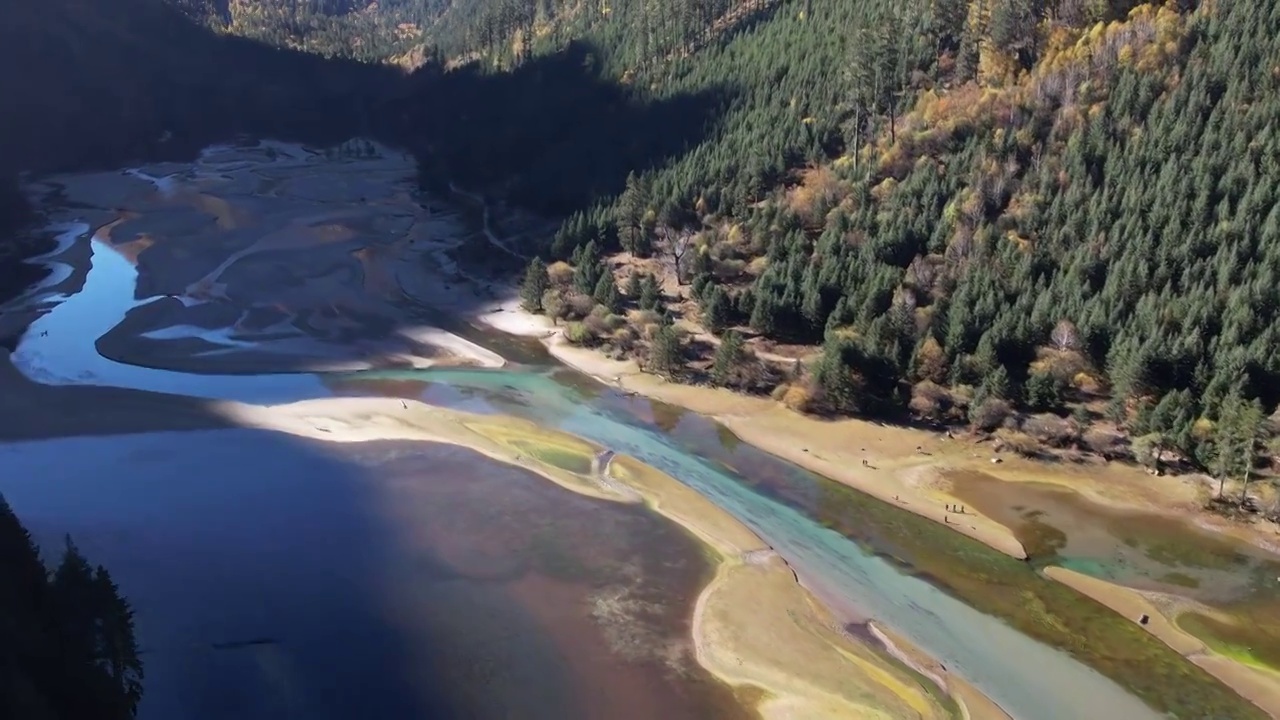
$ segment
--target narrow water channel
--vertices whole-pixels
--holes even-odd
[[[29,327],[11,358],[25,376],[46,384],[112,386],[269,405],[336,394],[407,394],[441,406],[522,417],[572,433],[661,469],[701,493],[756,531],[794,567],[804,583],[832,607],[855,610],[857,620],[874,619],[896,630],[1021,720],[1161,717],[1155,706],[1182,717],[1254,717],[1233,694],[1130,622],[1038,575],[1035,569],[930,522],[816,476],[739,442],[708,419],[611,392],[557,367],[529,365],[494,371],[456,370],[373,371],[341,374],[206,375],[145,368],[103,358],[94,345],[132,310],[155,299],[137,297],[137,268],[112,247],[87,237],[87,226],[66,226],[63,237],[92,251],[83,286],[66,297],[45,298],[56,305]],[[50,260],[56,272],[69,276],[56,259]],[[189,522],[218,522],[192,514]]]
[[[1016,718],[1077,718],[1083,713],[1113,717],[1157,717],[1154,711],[1113,682],[1061,652],[1034,641],[999,620],[979,612],[799,511],[752,490],[749,484],[713,462],[691,455],[668,437],[587,401],[572,388],[554,381],[547,370],[370,372],[357,375],[371,380],[404,379],[428,380],[451,391],[453,399],[432,399],[474,411],[492,406],[557,427],[654,465],[696,489],[756,530],[791,563],[820,597],[852,601],[870,617],[895,628],[985,692]],[[266,404],[329,395],[320,376],[301,374],[253,375],[198,375],[119,364],[98,355],[92,342],[120,322],[125,312],[147,300],[134,300],[136,269],[111,248],[94,241],[91,265],[83,289],[32,324],[12,357],[16,367],[32,378],[46,383],[106,385]]]

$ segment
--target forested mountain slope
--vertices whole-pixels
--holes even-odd
[[[344,122],[415,150],[433,187],[455,181],[567,219],[559,234],[526,250],[557,266],[531,273],[530,304],[569,319],[573,339],[637,355],[658,371],[774,393],[799,409],[884,414],[1029,430],[1016,412],[1052,412],[1034,427],[1041,441],[1118,453],[1116,429],[1140,439],[1140,459],[1158,458],[1162,447],[1223,473],[1241,472],[1261,445],[1263,418],[1280,400],[1280,362],[1276,358],[1276,122],[1280,113],[1280,11],[1268,3],[994,0],[618,0],[608,3],[549,0],[393,0],[371,5],[341,0],[173,0],[208,31],[198,42],[233,46],[236,34],[324,55],[422,65],[411,77],[387,81],[373,122]],[[310,69],[303,56],[253,45],[241,55],[254,73],[212,69],[191,59],[192,88],[217,88],[229,118],[255,107],[261,132],[283,118],[324,117],[314,86],[324,85],[335,100],[353,91],[332,79],[362,77],[357,67],[331,61],[294,90],[276,85],[261,99],[257,56]],[[172,124],[153,101],[103,103],[145,136]],[[109,26],[122,43],[160,9],[153,0],[128,0],[140,7]],[[127,39],[127,58],[161,51],[156,32]],[[142,71],[136,96],[165,97]],[[30,120],[7,137],[53,132]],[[87,137],[67,155],[93,153]],[[334,117],[359,104],[333,101]],[[211,92],[178,88],[193,102]],[[75,63],[73,49],[52,60]]]
[[[816,411],[898,413],[999,427],[1012,407],[1074,413],[1073,422],[1036,425],[1043,441],[1075,444],[1106,416],[1142,439],[1143,460],[1167,446],[1221,473],[1241,473],[1252,461],[1264,414],[1279,400],[1275,277],[1280,259],[1276,203],[1280,10],[1264,2],[1049,8],[1024,2],[855,4],[812,0],[781,5],[766,21],[727,34],[690,55],[678,52],[633,73],[631,83],[654,95],[717,81],[736,91],[716,131],[678,160],[637,175],[617,202],[571,219],[550,254],[558,257],[591,240],[608,255],[617,247],[656,255],[701,307],[685,317],[719,332],[729,328],[782,342],[825,346],[779,396]],[[572,333],[582,341],[631,346],[635,332],[604,318]],[[611,297],[586,286],[599,272],[581,272],[559,292]],[[723,363],[751,362],[733,342]],[[572,316],[583,304],[552,301],[555,309]],[[679,352],[714,345],[675,342]],[[1090,441],[1109,452],[1105,435]],[[658,365],[680,372],[666,357]]]

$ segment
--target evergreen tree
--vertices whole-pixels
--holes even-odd
[[[591,295],[605,271],[599,250],[594,240],[591,240],[576,253],[574,259],[575,267],[573,279],[575,289],[582,294]]]
[[[522,308],[530,312],[543,312],[543,297],[550,286],[550,281],[546,265],[540,258],[535,256],[528,265],[520,291]]]
[[[612,313],[618,312],[620,308],[620,299],[612,272],[605,269],[601,274],[593,291],[593,299]]]
[[[653,372],[666,376],[675,375],[682,366],[682,351],[679,336],[674,326],[669,323],[662,323],[654,335],[650,349],[649,368]]]
[[[725,333],[715,354],[711,374],[712,380],[715,384],[723,386],[731,385],[736,372],[743,361],[744,349],[743,340],[740,334],[732,329]]]
[[[707,294],[707,298],[703,305],[703,321],[706,327],[713,332],[719,332],[730,324],[731,304],[727,294],[721,286],[711,286]]]
[[[1061,391],[1057,381],[1049,372],[1034,372],[1027,378],[1026,389],[1026,401],[1029,406],[1038,410],[1056,410],[1061,404]]]
[[[652,275],[646,275],[641,285],[641,291],[639,305],[641,309],[661,313],[665,311],[661,291],[657,281]]]

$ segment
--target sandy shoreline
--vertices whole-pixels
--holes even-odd
[[[482,315],[479,320],[503,332],[542,338],[552,355],[565,364],[608,385],[685,408],[716,420],[745,442],[806,469],[940,523],[1015,558],[1025,558],[1027,554],[1010,529],[967,508],[963,515],[948,511],[946,507],[959,503],[931,473],[954,462],[954,454],[965,449],[960,441],[947,441],[927,432],[852,419],[825,421],[797,414],[768,399],[742,395],[723,389],[676,384],[643,372],[636,362],[612,360],[595,351],[569,345],[545,318],[525,313],[506,303],[501,311]]]
[[[576,493],[611,502],[643,502],[696,537],[718,558],[716,576],[698,595],[693,626],[695,655],[702,666],[732,687],[763,690],[759,711],[767,720],[798,718],[850,718],[947,717],[944,709],[920,686],[870,648],[853,641],[798,582],[790,568],[740,522],[685,485],[627,456],[614,456],[607,465],[608,482],[555,465],[549,459],[578,456],[589,466],[599,448],[575,437],[515,418],[476,415],[393,398],[327,398],[273,406],[249,405],[103,387],[41,385],[23,378],[0,350],[0,407],[11,411],[0,415],[0,440],[27,440],[59,436],[241,427],[272,431],[325,442],[353,443],[384,440],[428,441],[465,447],[494,460],[526,469]]]
[[[634,360],[613,360],[594,350],[571,345],[563,337],[561,327],[521,309],[517,300],[506,300],[477,317],[481,323],[505,333],[538,338],[557,360],[607,385],[684,408],[718,421],[747,443],[808,470],[935,521],[1018,559],[1027,555],[1011,529],[967,506],[962,516],[946,509],[961,502],[949,492],[948,470],[975,470],[1002,481],[1049,483],[1078,493],[1094,503],[1116,509],[1164,514],[1280,554],[1280,529],[1267,522],[1244,525],[1201,512],[1206,485],[1198,476],[1151,475],[1123,463],[1095,463],[1077,465],[1029,460],[1010,453],[996,453],[990,446],[929,431],[854,418],[826,420],[795,412],[770,399],[740,394],[726,389],[673,383],[643,371]]]
[[[1202,641],[1183,630],[1146,594],[1061,567],[1049,567],[1044,571],[1047,576],[1108,607],[1119,614],[1135,620],[1142,615],[1147,615],[1149,620],[1145,628],[1170,647],[1273,716],[1280,717],[1280,674],[1249,666],[1213,652]]]
[[[611,479],[638,493],[655,511],[686,529],[720,557],[716,576],[698,597],[694,620],[694,643],[698,661],[712,674],[733,686],[751,685],[764,690],[767,696],[758,709],[766,719],[800,718],[901,717],[906,709],[920,717],[945,717],[945,712],[919,687],[869,650],[845,639],[780,558],[760,553],[769,549],[742,524],[682,483],[626,456],[615,456],[607,467]],[[237,425],[279,431],[320,440],[346,442],[393,439],[424,440],[465,446],[493,459],[526,468],[574,492],[609,501],[626,502],[633,498],[594,480],[536,458],[529,447],[547,442],[590,458],[598,449],[579,439],[514,418],[480,416],[386,398],[345,398],[308,401],[275,407],[232,406],[225,408]]]
[[[1046,482],[1075,491],[1101,506],[1166,514],[1274,551],[1267,531],[1206,519],[1198,512],[1196,483],[1176,477],[1153,478],[1134,468],[1107,464],[1084,467],[1051,466],[1007,455],[996,457],[987,447],[923,431],[854,419],[826,421],[800,415],[768,399],[746,396],[722,389],[676,384],[643,372],[636,362],[612,360],[593,350],[570,345],[546,318],[525,313],[512,301],[481,317],[481,321],[504,332],[540,338],[556,359],[613,387],[688,409],[718,421],[745,442],[806,469],[923,516],[1014,557],[1025,558],[1027,553],[1010,528],[966,506],[963,515],[947,510],[958,503],[944,474],[953,469],[979,470],[1005,482]],[[1167,645],[1273,716],[1280,717],[1280,676],[1213,653],[1199,640],[1181,630],[1139,592],[1053,566],[1044,574],[1126,617],[1151,616],[1147,629]],[[948,690],[971,717],[1007,717],[1000,708],[958,678],[946,678]],[[902,639],[886,634],[888,646],[902,648]],[[919,652],[911,656],[917,664],[931,662]]]
[[[223,276],[221,269],[189,287],[217,293],[230,288],[242,312],[264,314],[258,325],[292,325],[290,353],[248,347],[213,356],[199,354],[218,346],[198,336],[156,340],[139,336],[158,329],[238,326],[242,320],[170,300],[135,309],[97,340],[100,354],[124,363],[199,373],[360,370],[372,367],[503,366],[504,358],[457,335],[427,326],[404,326],[418,306],[480,321],[504,333],[540,338],[559,361],[616,388],[690,409],[721,423],[744,441],[789,462],[937,522],[1010,556],[1024,559],[1026,551],[1009,528],[971,508],[956,514],[946,470],[979,469],[1001,480],[1054,482],[1104,504],[1165,512],[1154,493],[1171,492],[1184,504],[1193,496],[1190,484],[1170,477],[1131,483],[1132,468],[1047,466],[1004,455],[996,466],[990,448],[928,432],[853,419],[826,421],[797,414],[770,400],[719,389],[674,384],[643,372],[634,361],[612,361],[597,352],[568,345],[548,319],[523,312],[515,299],[493,299],[510,288],[466,275],[447,254],[465,241],[443,242],[432,228],[451,219],[420,216],[402,245],[346,244],[357,223],[309,214],[288,226],[293,235],[265,236],[252,246],[262,251],[297,250],[289,266],[243,262]],[[473,415],[393,398],[335,398],[264,407],[102,387],[52,387],[32,383],[16,371],[0,348],[1,440],[94,434],[248,426],[328,442],[419,440],[464,446],[497,461],[528,469],[576,493],[616,502],[642,501],[698,538],[718,556],[715,576],[697,598],[692,639],[699,664],[731,686],[763,689],[760,711],[766,718],[946,717],[946,710],[914,678],[859,638],[851,638],[782,560],[739,521],[681,482],[623,455],[607,463],[607,482],[539,459],[534,448],[550,445],[563,454],[592,456],[598,449],[583,440],[512,418]],[[1156,636],[1276,716],[1280,710],[1256,698],[1280,693],[1271,677],[1217,655],[1166,620]],[[873,632],[896,659],[941,683],[967,717],[1007,720],[1004,711],[891,631],[872,625]],[[180,280],[224,257],[219,246],[176,243],[148,253],[137,287],[157,292],[184,292]],[[1143,595],[1065,571],[1048,575],[1128,617]],[[218,230],[234,230],[238,222],[225,203],[201,211],[216,218]],[[164,227],[144,218],[121,227],[139,237]],[[137,249],[122,237],[114,249],[137,268]],[[289,288],[283,308],[272,305],[275,287]],[[276,275],[257,277],[244,268],[275,268]],[[7,325],[30,320],[0,316],[0,339]],[[389,215],[380,219],[396,229],[400,220]],[[151,287],[160,281],[179,284],[172,288]],[[98,241],[112,243],[109,229]]]

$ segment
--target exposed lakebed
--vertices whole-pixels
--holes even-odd
[[[475,412],[523,417],[577,435],[666,471],[764,537],[844,622],[882,621],[1020,718],[1157,717],[1152,706],[1184,716],[1255,717],[1251,706],[1129,622],[1015,561],[941,527],[754,451],[703,418],[657,417],[668,410],[536,367],[489,371],[406,368],[468,347],[419,330],[427,323],[412,311],[443,300],[412,271],[424,262],[445,273],[457,240],[432,236],[459,230],[406,191],[406,169],[373,157],[383,171],[358,181],[361,159],[326,159],[296,148],[219,149],[215,164],[149,169],[138,177],[63,178],[62,191],[93,210],[63,213],[63,253],[49,257],[57,276],[27,295],[12,314],[38,315],[12,358],[27,377],[60,385],[104,385],[265,404],[339,395],[393,395]],[[643,716],[731,717],[740,712],[724,688],[688,661],[689,610],[709,567],[692,539],[642,510],[604,507],[548,485],[543,492],[522,487],[542,482],[461,451],[418,448],[371,469],[361,453],[390,453],[393,447],[332,448],[291,439],[275,461],[235,450],[262,441],[251,430],[49,442],[3,446],[29,473],[0,482],[17,510],[49,535],[73,530],[97,560],[110,565],[138,604],[141,633],[160,648],[191,642],[235,645],[149,664],[147,717],[200,716],[163,710],[221,688],[215,661],[253,679],[242,701],[271,717],[270,707],[309,717],[342,717],[344,684],[368,682],[387,689],[387,707],[369,716],[405,717],[397,708],[489,707],[495,717],[602,717],[598,699],[647,696]],[[609,614],[591,612],[601,587],[633,587],[645,616],[645,651],[632,658],[610,633]],[[168,587],[187,546],[224,593],[217,609],[193,580],[148,601],[150,589]],[[584,522],[616,511],[629,531],[601,540]],[[252,374],[267,369],[311,370],[323,365],[381,368],[339,375]],[[132,468],[150,453],[178,462],[154,474]],[[515,637],[509,656],[478,663],[440,659],[481,657]],[[295,610],[328,581],[335,591],[300,616]],[[366,634],[324,623],[349,612]],[[365,659],[370,653],[387,658],[376,673]],[[184,661],[200,666],[180,681]],[[193,635],[202,621],[218,632]]]

